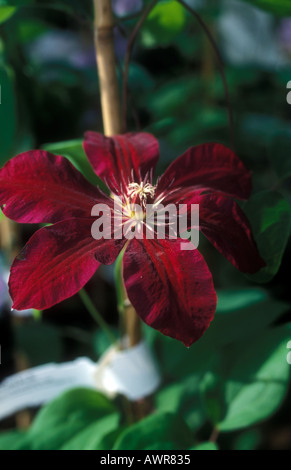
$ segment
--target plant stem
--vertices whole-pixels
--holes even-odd
[[[110,136],[122,133],[122,125],[118,84],[116,69],[113,32],[114,22],[112,10],[111,0],[94,0],[95,14],[95,39],[101,99],[104,128],[105,135]],[[125,331],[129,341],[129,346],[132,347],[139,343],[141,339],[141,327],[139,318],[131,304],[128,301],[125,288],[123,288],[123,306],[125,326]],[[123,283],[122,276],[119,283]]]
[[[209,439],[209,442],[213,442],[214,444],[216,442],[219,435],[219,430],[215,427],[214,427]]]
[[[100,84],[100,89],[102,112],[105,135],[111,135],[120,134],[122,130],[121,121],[121,114],[119,93],[116,69],[113,29],[114,25],[114,21],[111,4],[111,0],[94,0],[95,16],[95,41],[99,80]]]
[[[107,323],[104,320],[94,305],[92,301],[85,290],[83,289],[79,291],[79,295],[88,311],[96,322],[104,332],[107,336],[111,344],[118,347],[118,342]]]

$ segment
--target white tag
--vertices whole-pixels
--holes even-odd
[[[9,377],[0,384],[0,420],[25,408],[36,407],[51,400],[67,390],[77,387],[84,387],[98,390],[111,397],[121,394],[133,401],[141,399],[153,393],[158,387],[160,383],[160,378],[150,352],[143,341],[135,347],[124,351],[118,351],[114,346],[105,353],[97,364],[87,358],[81,358],[69,363],[57,364],[48,364],[24,371]]]
[[[145,342],[142,342],[133,348],[120,351],[112,347],[102,356],[98,364],[95,374],[97,388],[105,393],[109,396],[113,396],[119,393],[127,397],[129,400],[134,401],[144,398],[154,392],[160,384],[160,377],[155,366],[152,356]]]
[[[72,362],[61,364],[49,364],[29,369],[9,377],[2,382],[0,386],[0,419],[1,419],[25,408],[38,406],[54,398],[61,393],[71,388],[81,386],[94,388],[94,373],[96,366],[93,362],[86,358],[82,358]]]

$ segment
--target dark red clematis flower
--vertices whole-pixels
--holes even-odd
[[[129,242],[125,239],[107,239],[95,240],[91,235],[92,218],[91,213],[92,207],[98,203],[107,204],[113,210],[113,200],[88,182],[65,158],[42,151],[31,151],[19,155],[8,162],[0,172],[0,203],[6,216],[20,223],[49,223],[53,225],[42,228],[35,233],[15,260],[11,268],[9,286],[14,308],[19,310],[31,308],[46,309],[77,293],[89,280],[101,264],[112,264],[124,246],[125,250],[123,261],[125,285],[129,299],[143,321],[164,334],[180,340],[187,346],[199,339],[208,327],[213,318],[216,306],[216,296],[210,271],[198,250],[181,251],[179,239],[134,239]],[[132,133],[108,138],[98,133],[88,132],[85,137],[84,149],[95,172],[108,186],[112,194],[119,196],[122,201],[128,201],[133,195],[145,204],[163,198],[163,204],[175,203],[200,204],[200,229],[209,240],[235,267],[244,272],[253,273],[265,265],[258,252],[248,220],[233,198],[248,199],[251,189],[250,173],[232,151],[219,144],[207,144],[191,148],[175,160],[154,187],[152,176],[159,157],[158,141],[151,135],[144,133]]]

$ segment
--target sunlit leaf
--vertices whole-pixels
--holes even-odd
[[[16,7],[10,6],[1,6],[1,2],[0,5],[0,24],[5,22],[6,21],[12,16],[13,16],[17,9]]]
[[[183,29],[185,25],[187,16],[186,11],[179,3],[174,0],[167,0],[163,1],[160,1],[152,10],[143,26],[142,35],[142,40],[144,45],[150,47],[157,45],[161,46],[170,44],[174,39]]]
[[[286,345],[291,333],[290,327],[283,327],[269,330],[248,343],[242,342],[226,350],[224,356],[221,360],[225,371],[225,391],[224,398],[227,411],[224,417],[217,426],[222,431],[229,431],[247,427],[267,418],[275,412],[281,404],[287,392],[290,375],[290,368],[286,359]]]

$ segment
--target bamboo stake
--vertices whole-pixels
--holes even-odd
[[[99,79],[100,83],[100,90],[104,130],[105,135],[111,136],[122,133],[122,125],[120,99],[116,70],[113,29],[114,25],[114,20],[112,10],[111,0],[94,0],[95,14],[95,40]],[[133,347],[141,341],[141,327],[139,318],[127,298],[125,290],[123,311],[124,313],[125,332],[129,341],[129,347]]]
[[[111,0],[94,0],[95,14],[95,40],[100,88],[101,103],[104,128],[104,133],[109,136],[122,133],[121,112],[116,67],[113,30],[114,22],[111,4]]]

